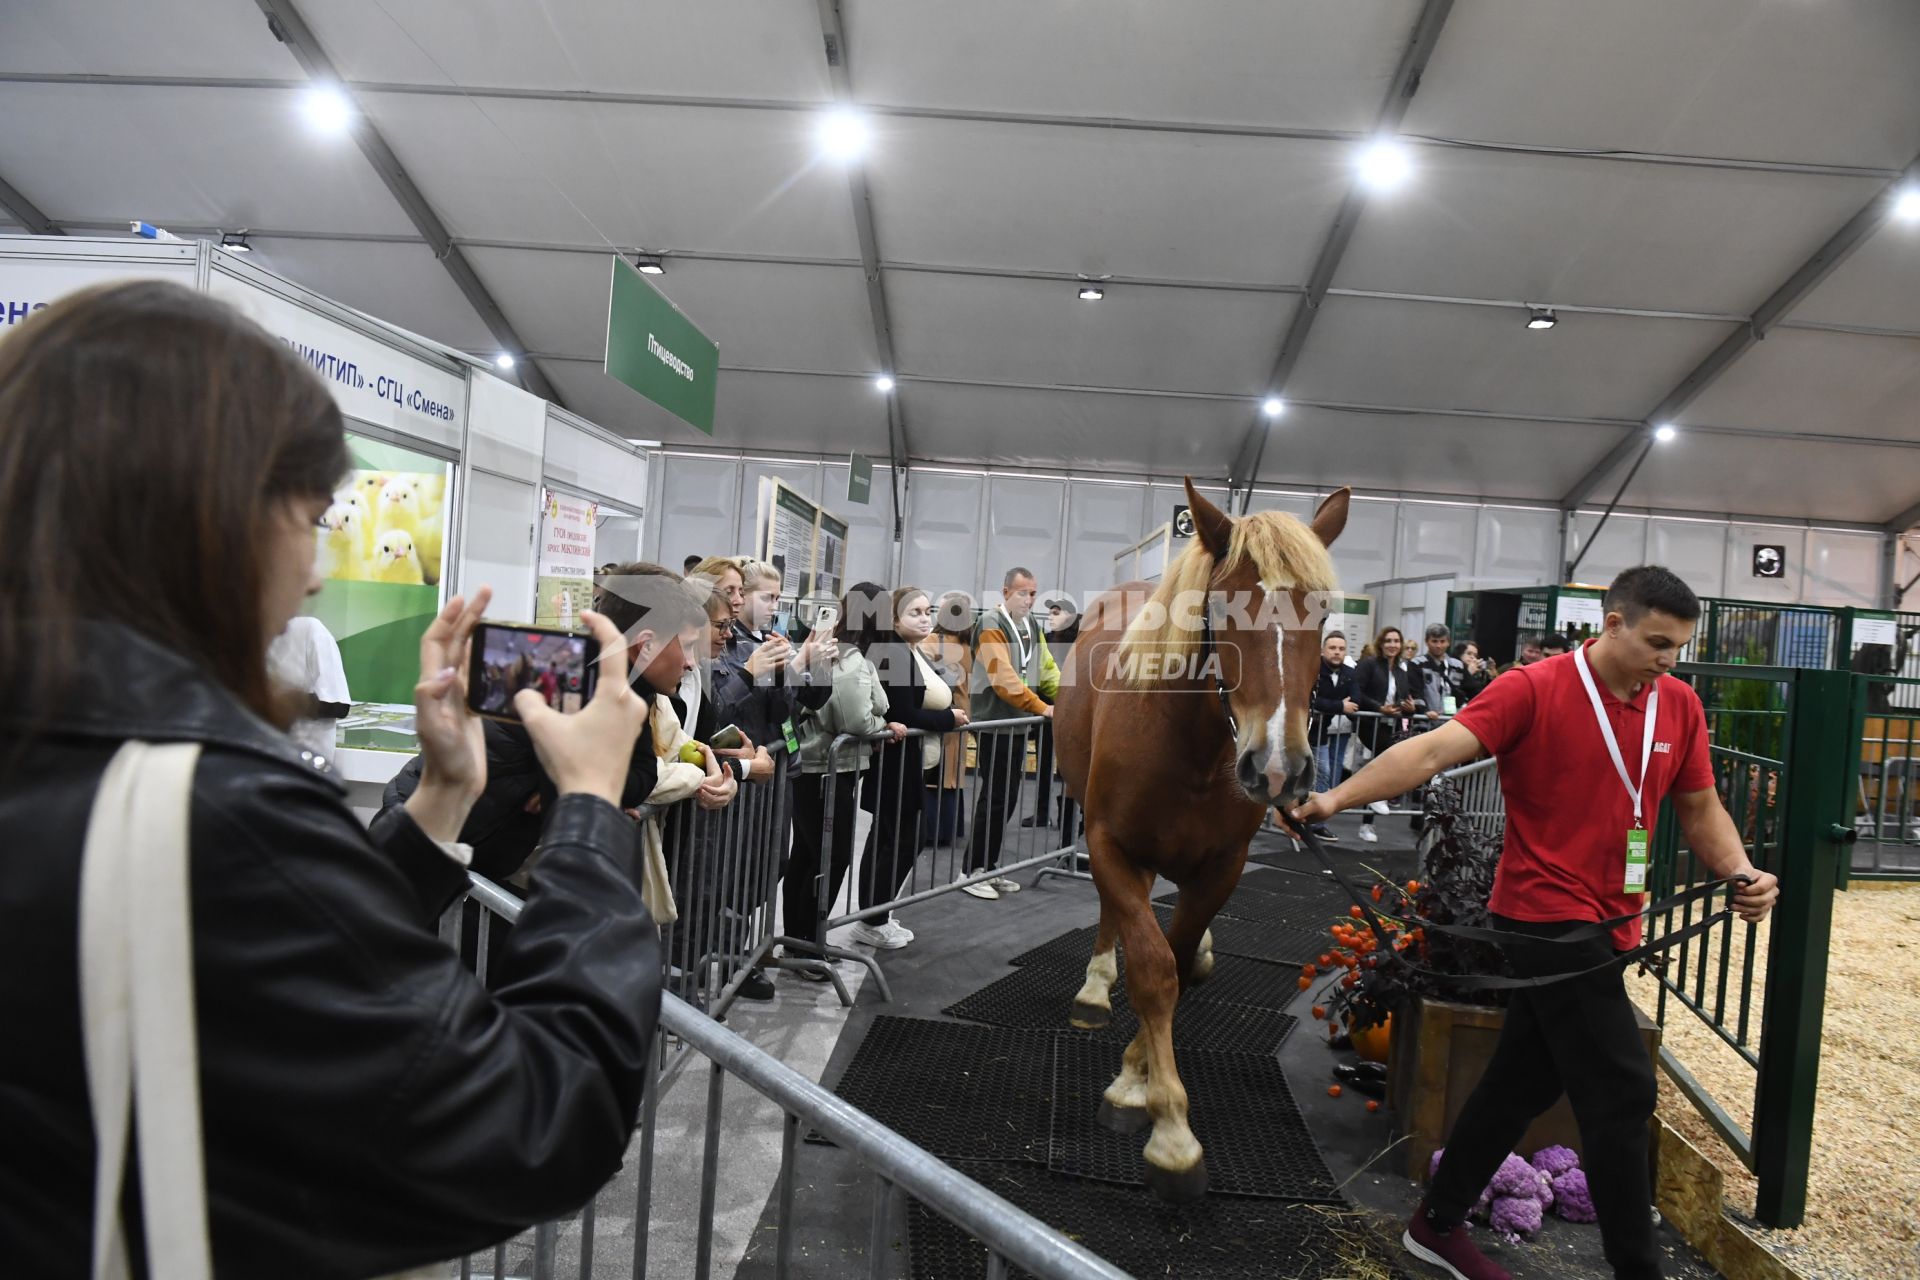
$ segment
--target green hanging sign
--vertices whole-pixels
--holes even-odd
[[[850,454],[847,502],[866,505],[870,503],[872,476],[872,462],[868,457],[856,451]]]
[[[705,434],[712,435],[718,364],[718,347],[630,264],[617,255],[612,258],[605,363],[605,372]]]

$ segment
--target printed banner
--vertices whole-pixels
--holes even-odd
[[[316,531],[316,567],[327,586],[308,602],[307,612],[322,623],[337,641],[354,703],[411,704],[419,673],[419,640],[441,606],[449,465],[439,459],[349,433],[347,438],[354,469],[322,517]]]
[[[537,575],[535,625],[574,628],[581,610],[592,607],[594,548],[597,505],[587,500],[543,488]]]

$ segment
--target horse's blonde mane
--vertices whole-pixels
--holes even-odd
[[[1224,563],[1218,563],[1197,536],[1168,568],[1150,599],[1126,629],[1117,655],[1126,670],[1137,670],[1131,659],[1138,653],[1177,654],[1184,662],[1198,650],[1203,635],[1193,620],[1218,571],[1236,572],[1250,560],[1267,592],[1286,590],[1333,591],[1338,583],[1329,552],[1311,528],[1292,514],[1267,510],[1235,519]]]

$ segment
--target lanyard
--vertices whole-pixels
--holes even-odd
[[[1021,671],[1024,672],[1033,652],[1035,642],[1030,633],[1024,637],[1020,628],[1003,605],[1000,610],[1007,622],[1010,639],[1019,655]]]
[[[1576,664],[1597,719],[1599,727],[1613,763],[1633,803],[1636,828],[1642,827],[1642,796],[1653,744],[1657,715],[1657,684],[1650,692],[1647,700],[1639,785],[1629,778],[1617,739],[1585,657],[1585,644],[1575,649]]]

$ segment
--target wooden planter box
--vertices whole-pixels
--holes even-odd
[[[1424,1185],[1433,1152],[1446,1145],[1452,1126],[1492,1057],[1504,1019],[1504,1009],[1417,998],[1412,1005],[1395,1014],[1389,1054],[1388,1102],[1393,1109],[1395,1137],[1411,1136],[1404,1145],[1406,1177]],[[1581,1151],[1578,1127],[1565,1095],[1532,1123],[1516,1150],[1527,1158],[1545,1146],[1562,1145]],[[1650,1059],[1657,1059],[1661,1029],[1636,1007],[1636,1016]]]

